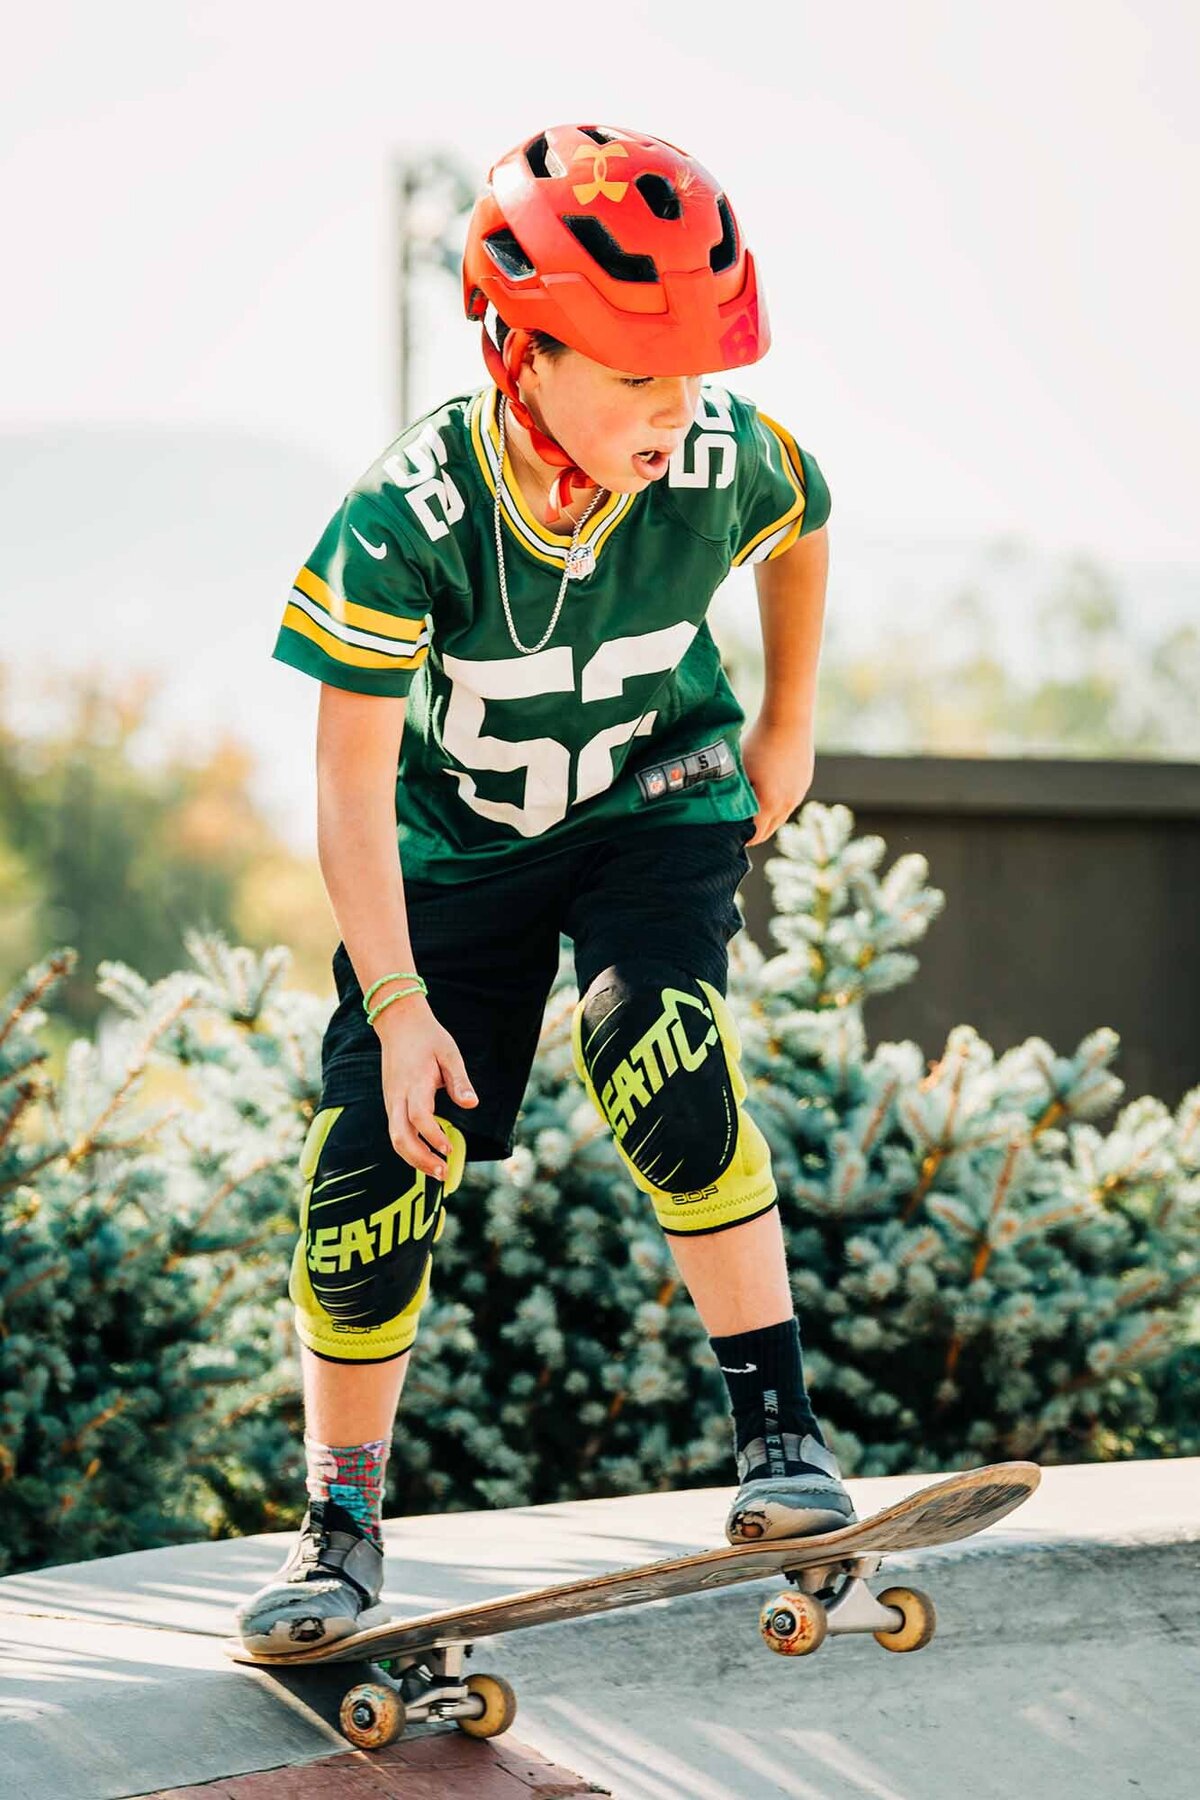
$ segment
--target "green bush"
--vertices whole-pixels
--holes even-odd
[[[854,837],[850,812],[811,803],[775,839],[773,953],[740,936],[731,945],[730,1000],[740,1025],[751,1106],[771,1145],[813,1403],[847,1475],[947,1470],[1015,1456],[1053,1462],[1197,1453],[1200,1088],[1174,1112],[1145,1097],[1123,1107],[1105,1135],[1094,1122],[1117,1106],[1116,1034],[1097,1029],[1068,1057],[1036,1038],[998,1058],[969,1026],[957,1027],[932,1065],[912,1043],[867,1044],[862,1015],[869,998],[914,976],[914,946],[943,904],[918,856],[903,856],[882,874],[883,840]],[[125,964],[102,964],[98,989],[121,1015],[119,1028],[72,1044],[61,1084],[49,1081],[39,1043],[48,999],[73,964],[70,951],[37,965],[0,1009],[0,1567],[18,1568],[186,1538],[276,1528],[297,1521],[304,1505],[298,1365],[285,1286],[297,1202],[299,1148],[319,1098],[322,1002],[282,986],[288,952],[230,948],[217,934],[186,938],[194,969],[148,985]],[[389,1514],[733,1483],[731,1430],[722,1379],[659,1229],[571,1070],[569,1024],[575,997],[565,945],[512,1158],[469,1168],[452,1202],[400,1412],[389,1474]]]

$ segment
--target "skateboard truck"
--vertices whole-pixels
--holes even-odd
[[[473,1653],[473,1646],[459,1641],[444,1646],[426,1647],[417,1656],[385,1656],[369,1664],[377,1679],[354,1686],[342,1700],[338,1719],[345,1737],[359,1749],[379,1749],[399,1738],[409,1723],[453,1719],[468,1736],[491,1737],[508,1729],[516,1715],[515,1691],[503,1678],[487,1674],[463,1676],[463,1661]]]
[[[876,1597],[866,1583],[878,1571],[882,1558],[877,1555],[864,1555],[835,1563],[783,1571],[799,1592],[786,1591],[765,1602],[759,1616],[760,1633],[770,1649],[782,1655],[810,1654],[820,1647],[827,1636],[870,1632],[883,1647],[898,1652],[923,1648],[932,1638],[937,1625],[933,1601],[921,1590],[893,1587]]]

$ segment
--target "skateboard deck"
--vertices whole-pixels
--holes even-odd
[[[233,1660],[263,1667],[290,1668],[311,1664],[374,1663],[384,1675],[385,1685],[353,1689],[342,1709],[343,1730],[362,1747],[375,1747],[403,1731],[406,1698],[409,1717],[453,1717],[475,1736],[505,1729],[516,1709],[510,1688],[493,1676],[470,1677],[476,1698],[471,1702],[460,1669],[474,1639],[688,1593],[697,1593],[783,1573],[801,1591],[780,1595],[763,1607],[759,1627],[772,1650],[801,1655],[817,1647],[828,1632],[872,1631],[888,1649],[916,1649],[929,1641],[934,1629],[933,1603],[913,1589],[890,1589],[877,1601],[864,1584],[886,1554],[962,1540],[1003,1519],[1035,1492],[1041,1473],[1037,1463],[1013,1461],[955,1474],[924,1487],[863,1520],[826,1533],[724,1546],[511,1594],[466,1606],[383,1623],[329,1644],[304,1644],[271,1655],[252,1652],[235,1639],[226,1646]],[[387,1665],[433,1678],[433,1692],[389,1679]],[[488,1689],[489,1712],[478,1696],[487,1682],[508,1694],[503,1703]],[[383,1736],[375,1735],[380,1702],[387,1702]]]

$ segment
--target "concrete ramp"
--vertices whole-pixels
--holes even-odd
[[[521,1704],[515,1731],[493,1744],[471,1744],[451,1726],[417,1728],[381,1760],[349,1755],[333,1724],[345,1671],[266,1673],[230,1665],[221,1649],[234,1605],[280,1565],[291,1534],[146,1552],[0,1579],[0,1795],[5,1800],[117,1800],[215,1782],[209,1797],[396,1793],[412,1800],[608,1791],[622,1800],[1010,1800],[1014,1793],[1048,1800],[1171,1799],[1194,1791],[1200,1740],[1200,1459],[1046,1469],[1039,1492],[1006,1521],[966,1543],[887,1558],[883,1576],[930,1592],[940,1619],[934,1642],[914,1655],[889,1655],[869,1637],[832,1638],[811,1658],[771,1657],[757,1636],[757,1607],[779,1583],[767,1581],[479,1641],[473,1664],[508,1676]],[[389,1521],[387,1598],[397,1612],[427,1610],[718,1544],[731,1488]],[[860,1517],[937,1477],[850,1481]]]

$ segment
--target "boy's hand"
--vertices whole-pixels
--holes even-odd
[[[442,1181],[445,1174],[444,1160],[451,1146],[435,1117],[435,1097],[440,1087],[461,1107],[478,1105],[454,1038],[439,1024],[423,995],[415,994],[393,1002],[376,1022],[382,1045],[382,1085],[393,1148],[412,1166]]]
[[[744,765],[759,804],[755,832],[747,846],[766,842],[803,802],[813,779],[815,756],[812,726],[806,723],[773,723],[760,718],[742,735],[741,744]]]

